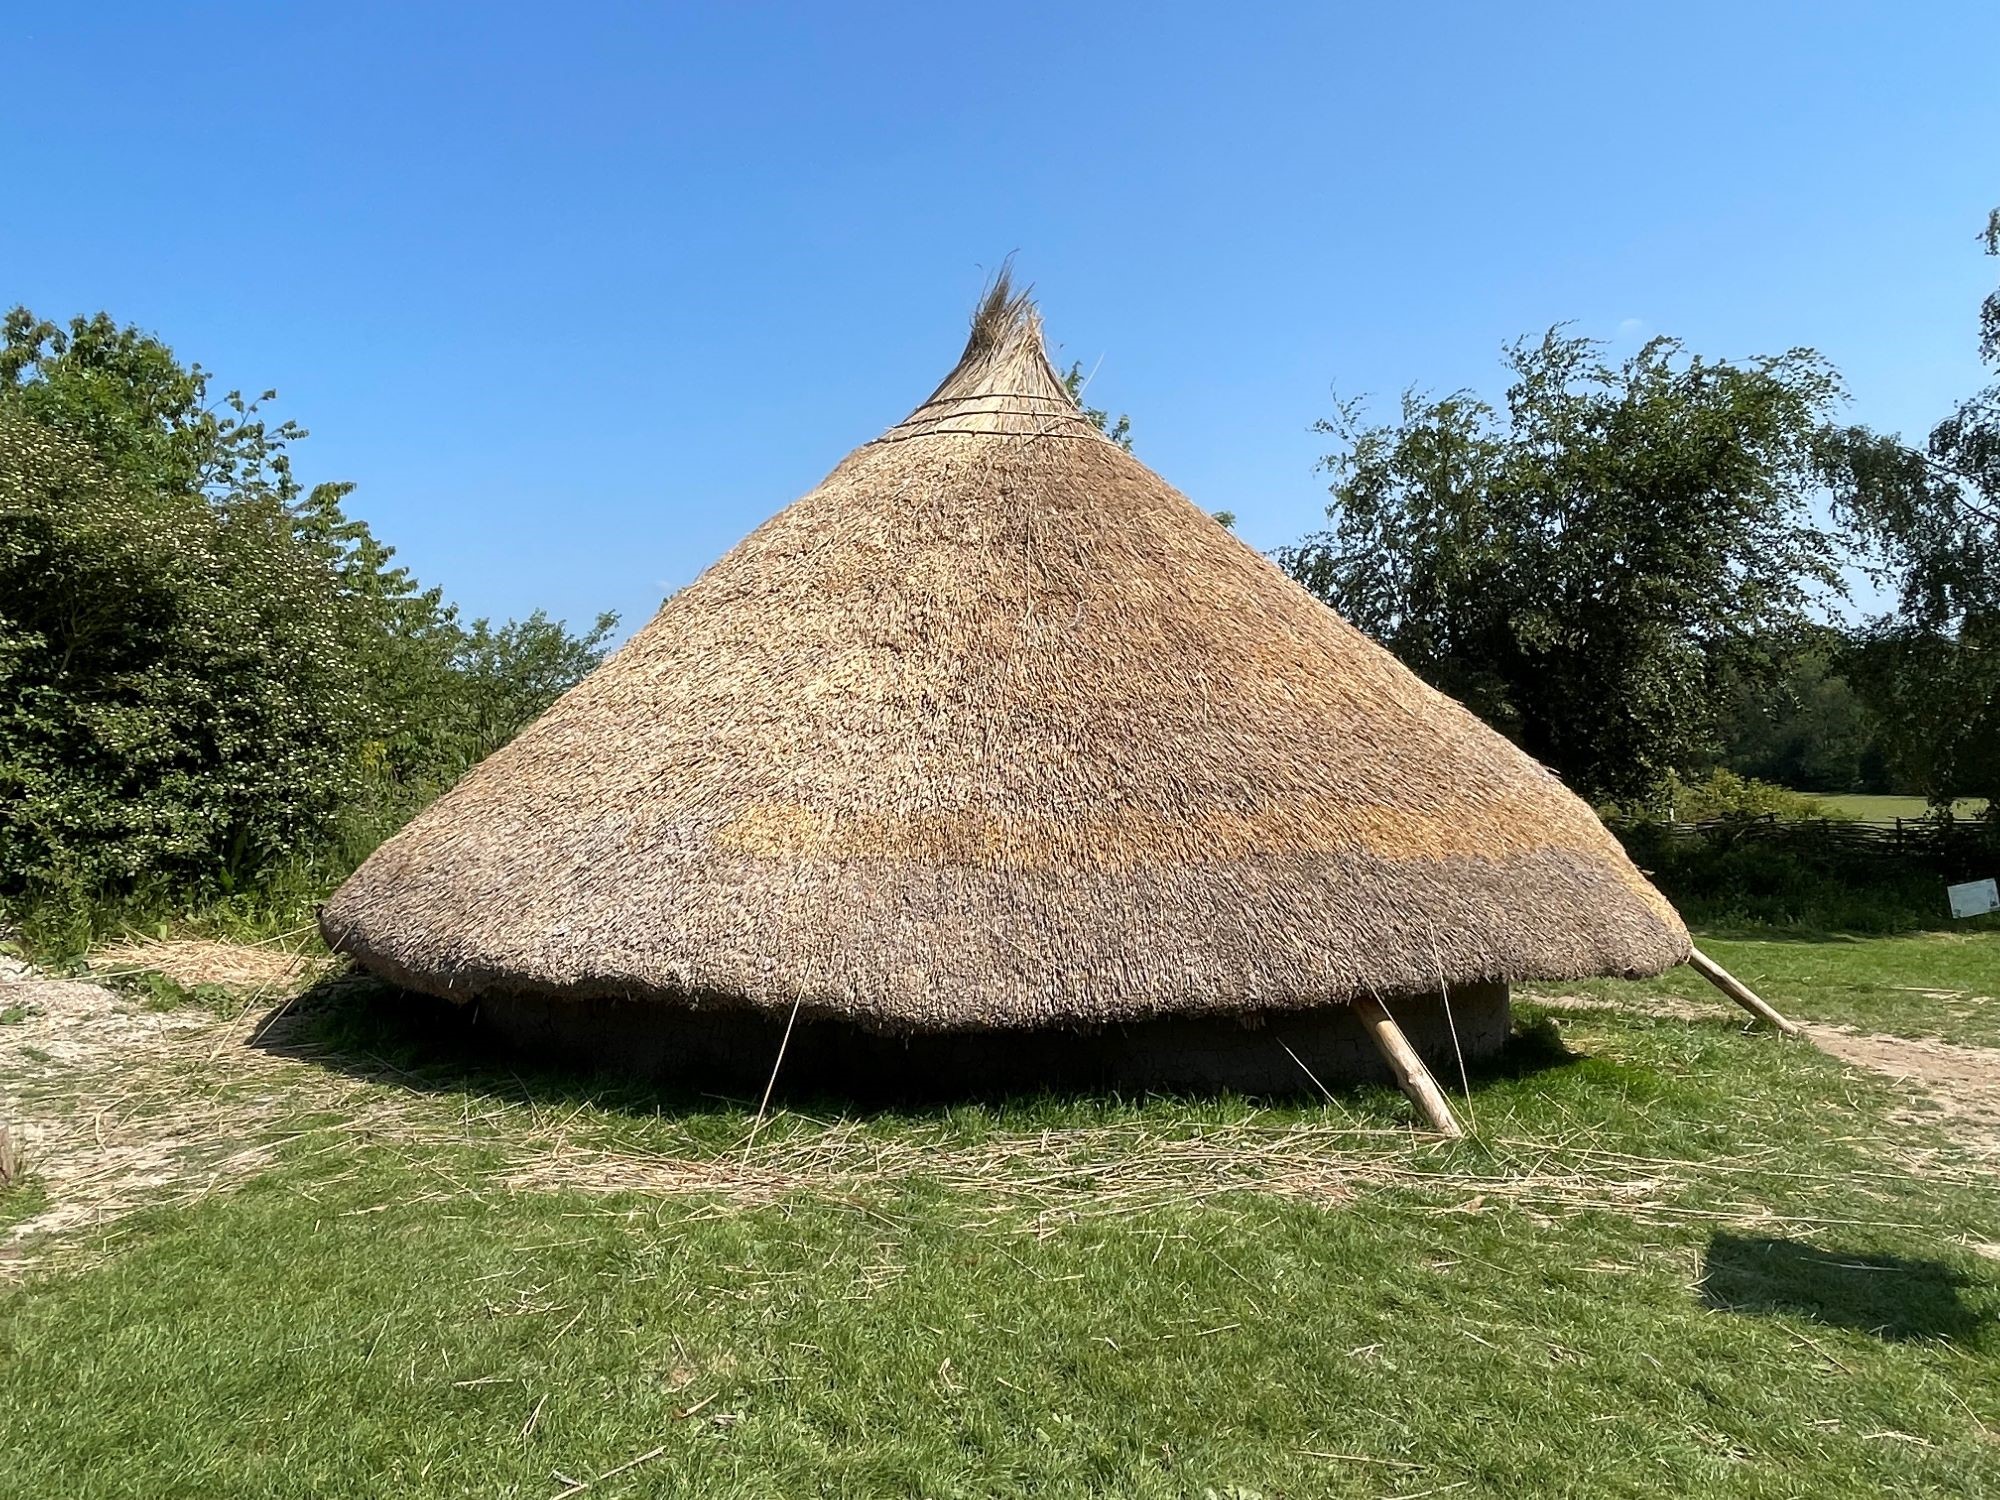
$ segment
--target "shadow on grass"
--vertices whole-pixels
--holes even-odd
[[[661,1108],[677,1113],[745,1102],[729,1096],[645,1084],[635,1080],[556,1067],[489,1040],[472,1022],[472,1010],[394,987],[356,970],[325,977],[276,1010],[251,1033],[246,1045],[271,1054],[371,1081],[426,1092],[472,1091],[538,1103],[596,1103],[608,1108]]]
[[[1585,1055],[1571,1050],[1552,1016],[1543,1015],[1527,1018],[1516,1014],[1515,1030],[1502,1050],[1488,1058],[1467,1062],[1467,1081],[1475,1086],[1540,1079],[1588,1060]],[[1449,1068],[1440,1076],[1450,1094],[1454,1092]]]
[[[738,1067],[679,1073],[622,1071],[617,1057],[579,1060],[496,1035],[479,1021],[477,1009],[402,990],[356,970],[321,980],[269,1017],[249,1039],[252,1047],[354,1076],[428,1092],[472,1091],[541,1104],[587,1102],[601,1108],[653,1114],[710,1114],[756,1107],[779,1052],[783,1023],[756,1037]],[[853,1116],[930,1115],[971,1103],[1002,1110],[1067,1105],[1089,1110],[1122,1108],[1143,1099],[1207,1100],[1250,1097],[1288,1104],[1318,1105],[1320,1096],[1302,1083],[1295,1093],[1248,1095],[1222,1088],[1124,1088],[1079,1076],[1045,1075],[1029,1067],[984,1066],[983,1039],[971,1039],[942,1072],[919,1062],[879,1071],[835,1056],[832,1066],[811,1066],[800,1043],[808,1035],[803,1023],[785,1055],[772,1099],[804,1113]],[[1539,1078],[1584,1060],[1568,1049],[1556,1027],[1544,1018],[1526,1023],[1497,1054],[1469,1063],[1468,1078],[1475,1085]],[[1382,1107],[1399,1114],[1407,1107],[1388,1085],[1329,1080],[1334,1103],[1369,1111]]]
[[[1896,1342],[1939,1340],[1960,1344],[1981,1342],[1988,1323],[1960,1295],[1970,1278],[1940,1261],[1894,1255],[1820,1249],[1791,1239],[1723,1232],[1711,1237],[1698,1290],[1702,1301],[1711,1308],[1735,1313],[1800,1315],[1829,1326],[1851,1329]]]

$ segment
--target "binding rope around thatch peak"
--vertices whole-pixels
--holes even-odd
[[[1009,263],[1002,268],[975,311],[968,340],[956,366],[918,408],[877,442],[891,442],[941,434],[1032,436],[1090,439],[1102,437],[1080,408],[1047,356],[1041,322],[1029,288],[1015,288]]]

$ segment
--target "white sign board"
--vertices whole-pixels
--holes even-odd
[[[1985,880],[1949,886],[1947,890],[1952,916],[1956,918],[1972,917],[2000,910],[2000,882],[1990,878]]]

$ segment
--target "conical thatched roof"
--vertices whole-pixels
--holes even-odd
[[[330,944],[396,981],[434,994],[658,997],[836,1014],[885,1028],[983,1027],[1309,1005],[1474,980],[1652,974],[1688,956],[1685,928],[1582,802],[1530,758],[1416,677],[1088,423],[1047,361],[1034,309],[1002,285],[981,309],[963,359],[931,397],[672,598],[614,657],[377,851],[328,902],[321,921]]]

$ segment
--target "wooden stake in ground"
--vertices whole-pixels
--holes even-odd
[[[1461,1138],[1464,1133],[1434,1077],[1378,998],[1365,994],[1351,1002],[1353,1011],[1383,1055],[1403,1092],[1419,1107],[1435,1130],[1449,1138]]]
[[[1700,974],[1733,1001],[1788,1036],[1803,1035],[1802,1028],[1782,1015],[1714,961],[1698,949],[1691,949],[1688,963]]]

